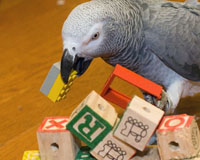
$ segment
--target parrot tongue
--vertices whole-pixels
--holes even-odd
[[[61,64],[61,76],[65,84],[66,82],[67,84],[69,76],[72,70],[73,69],[77,71],[77,76],[81,76],[87,69],[92,61],[93,60],[89,58],[79,57],[78,58],[77,54],[73,61],[73,56],[71,55],[70,54],[68,50],[66,49],[65,49],[62,57]]]
[[[77,54],[74,61],[73,69],[77,71],[78,72],[77,75],[80,76],[86,71],[92,61],[92,59],[82,57],[78,57]]]

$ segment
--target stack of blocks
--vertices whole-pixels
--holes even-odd
[[[164,112],[136,96],[132,100],[122,116],[121,120],[118,119],[117,114],[113,106],[112,106],[105,100],[99,95],[96,92],[92,91],[80,105],[76,108],[72,114],[69,122],[67,125],[67,129],[69,130],[91,148],[91,154],[96,158],[100,160],[112,159],[121,160],[127,160],[132,158],[135,154],[137,149],[143,151],[148,142],[155,130],[164,114]]]
[[[141,159],[156,160],[161,158],[161,160],[177,160],[186,159],[199,160],[200,142],[200,136],[198,126],[193,117],[185,114],[170,116],[163,116],[164,112],[160,109],[140,98],[135,95],[132,99],[116,91],[109,87],[115,76],[117,76],[153,95],[158,99],[161,98],[162,91],[162,87],[138,75],[132,73],[128,70],[118,65],[117,65],[114,71],[109,78],[101,94],[101,96],[94,91],[91,92],[78,106],[72,113],[70,118],[66,117],[49,117],[44,120],[37,133],[40,155],[38,151],[32,152],[25,152],[23,160],[29,160],[31,156],[36,157],[33,159],[50,160],[125,160],[136,160]],[[143,157],[135,156],[136,152],[145,152],[145,149],[150,139],[155,132],[156,130],[158,147],[152,149],[151,148],[149,154]],[[110,101],[126,109],[120,119],[114,107],[105,100]],[[88,147],[81,147],[80,149],[75,137],[81,140]],[[159,150],[160,157],[157,155]]]

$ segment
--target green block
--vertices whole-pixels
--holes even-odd
[[[81,111],[67,124],[67,129],[69,130],[86,144],[92,149],[96,147],[101,140],[112,130],[112,126],[100,116],[89,107],[90,106],[85,105]]]
[[[96,160],[90,153],[90,148],[86,146],[85,147],[81,147],[79,151],[76,156],[75,160]]]

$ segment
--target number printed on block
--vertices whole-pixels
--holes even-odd
[[[137,149],[141,151],[143,151],[146,145],[147,144],[158,125],[160,121],[164,114],[164,112],[151,104],[140,98],[136,96],[131,100],[131,101],[129,105],[123,115],[119,124],[116,128],[113,135],[125,142]]]
[[[40,154],[38,150],[35,150],[31,151],[25,151],[23,157],[23,159],[21,160],[40,160]]]
[[[114,108],[99,95],[96,92],[92,91],[89,95],[79,106],[74,112],[72,115],[71,119],[67,126],[68,130],[69,130],[84,142],[91,148],[93,148],[111,131],[114,124],[117,118],[117,114]]]

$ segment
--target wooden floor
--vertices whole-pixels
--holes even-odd
[[[21,160],[24,150],[30,150],[37,149],[36,131],[43,119],[48,116],[69,116],[71,112],[90,91],[94,90],[100,93],[106,80],[113,68],[105,63],[100,59],[96,59],[92,64],[87,72],[81,77],[76,79],[66,99],[58,103],[53,103],[45,96],[40,92],[40,88],[52,64],[60,60],[62,53],[61,29],[64,21],[71,10],[78,4],[83,2],[85,0],[67,0],[63,6],[58,6],[56,3],[57,0],[0,0],[0,80],[0,159],[11,160]],[[192,98],[187,98],[182,100],[179,106],[178,113],[186,113],[199,116],[200,106],[200,94]],[[142,95],[136,88],[128,89],[131,87],[125,83],[120,82],[116,87],[124,92],[128,92],[129,95],[137,94]],[[120,108],[116,107],[119,112],[123,112]]]

